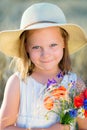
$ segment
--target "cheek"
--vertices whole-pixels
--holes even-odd
[[[56,51],[54,55],[55,55],[56,62],[57,60],[58,62],[58,63],[62,60],[63,56],[63,49],[60,51]]]
[[[63,48],[60,49],[55,51],[55,56],[59,57],[63,57]]]
[[[33,52],[29,53],[30,58],[32,62],[37,60],[38,58],[38,54],[36,53],[31,53]]]
[[[36,53],[31,49],[33,48],[29,47],[28,46],[27,51],[31,60],[36,58]]]

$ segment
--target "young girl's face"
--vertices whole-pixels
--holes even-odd
[[[42,70],[46,71],[50,70],[51,71],[53,69],[57,69],[58,71],[58,65],[61,60],[63,56],[64,41],[62,36],[61,35],[60,29],[57,27],[49,27],[47,28],[41,29],[30,31],[27,33],[27,38],[26,49],[29,54],[31,60],[34,64],[36,68]]]

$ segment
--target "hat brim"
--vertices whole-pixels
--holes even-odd
[[[67,31],[69,35],[69,39],[68,43],[69,53],[72,54],[76,52],[80,49],[86,45],[87,45],[87,39],[86,35],[83,30],[82,28],[77,25],[73,24],[64,24],[48,23],[50,24],[46,23],[38,23],[33,25],[26,27],[28,28],[23,29],[13,30],[4,31],[0,32],[0,51],[9,56],[13,57],[17,56],[15,57],[21,57],[20,54],[19,49],[21,45],[20,46],[21,42],[20,44],[20,38],[19,38],[21,34],[22,33],[26,30],[40,29],[42,28],[53,27],[57,26],[62,28],[66,30]]]

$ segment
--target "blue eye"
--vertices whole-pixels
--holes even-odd
[[[58,45],[59,44],[54,43],[49,46],[54,47]]]
[[[32,49],[39,49],[41,47],[39,46],[33,46]]]

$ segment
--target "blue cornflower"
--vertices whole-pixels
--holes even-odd
[[[77,115],[77,110],[75,109],[73,109],[69,111],[70,117],[75,118]]]
[[[48,79],[47,85],[47,89],[50,85],[56,84],[58,82],[54,79],[50,80]]]
[[[57,78],[63,78],[63,76],[62,72],[61,72],[57,74]]]
[[[84,99],[84,109],[87,110],[87,99]]]

